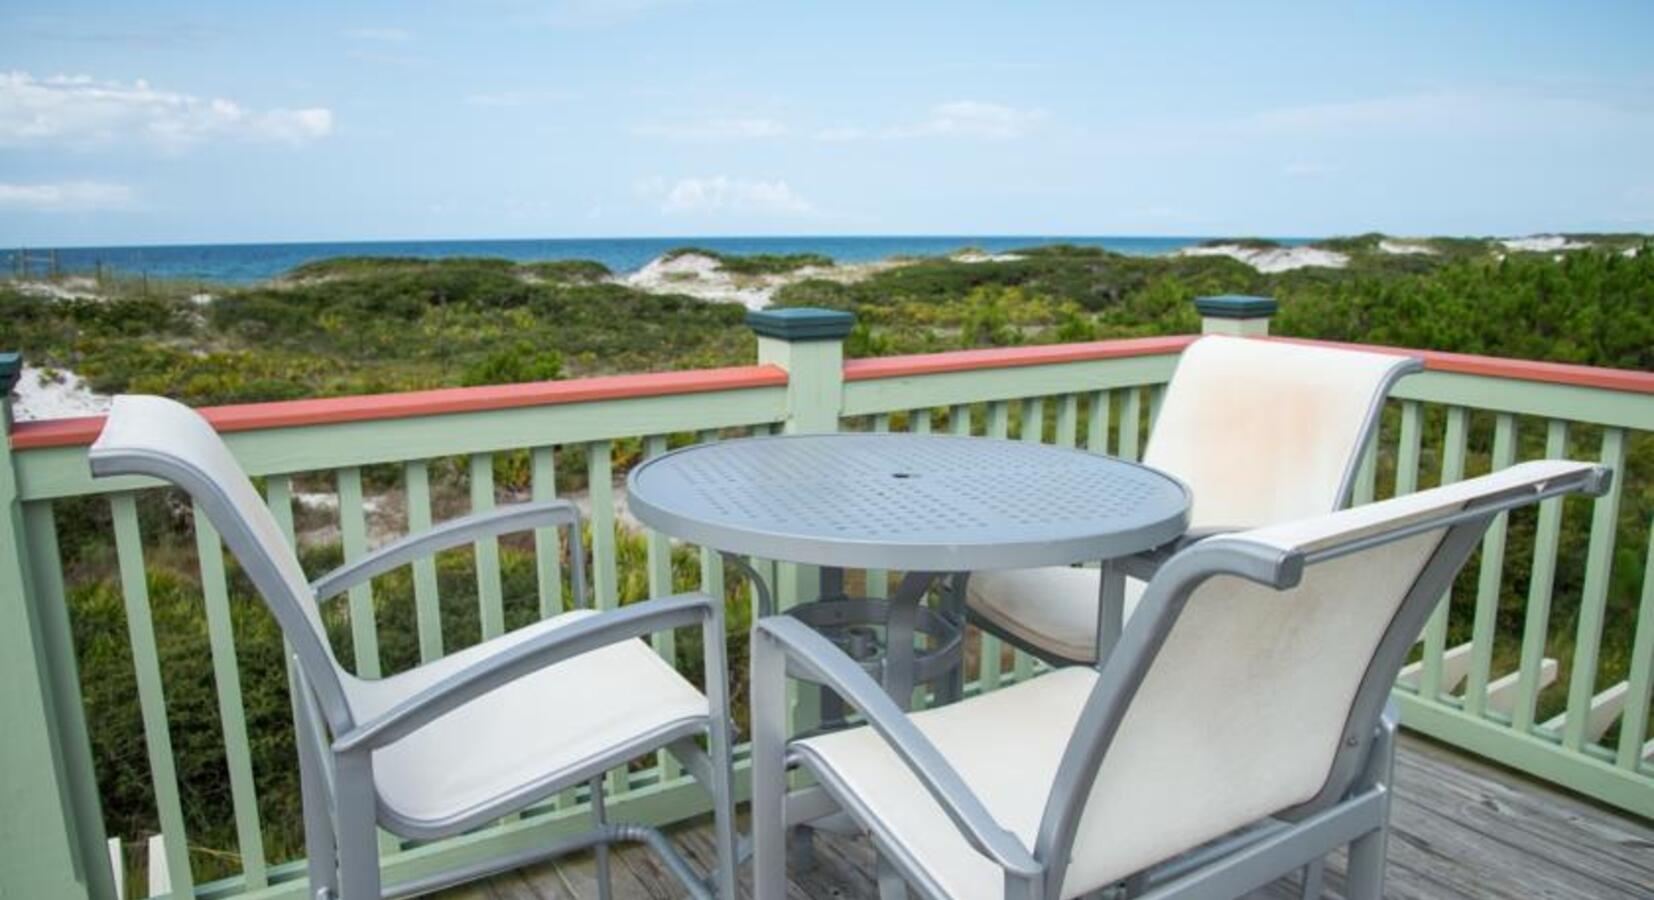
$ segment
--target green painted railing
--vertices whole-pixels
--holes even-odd
[[[181,549],[156,539],[155,515],[192,522],[189,507],[144,480],[92,481],[84,457],[97,420],[18,424],[0,451],[0,717],[9,735],[0,745],[0,896],[113,897],[120,877],[127,894],[274,897],[303,897],[303,863],[271,837],[297,813],[261,791],[254,753],[289,726],[247,715],[248,678],[282,677],[251,668],[237,630],[260,627],[263,614],[205,526]],[[1136,459],[1149,436],[1161,394],[1191,336],[843,361],[834,329],[814,320],[798,328],[758,327],[758,365],[734,369],[223,408],[207,411],[295,541],[336,542],[346,560],[361,555],[388,531],[415,530],[495,502],[573,494],[588,508],[596,600],[608,608],[635,594],[664,595],[685,578],[742,603],[708,551],[678,550],[662,535],[629,536],[615,480],[632,461],[688,443],[770,432],[857,429],[973,434],[1051,442]],[[1479,560],[1430,623],[1397,692],[1407,726],[1643,816],[1654,816],[1654,769],[1647,735],[1654,671],[1654,550],[1647,521],[1626,515],[1653,492],[1654,375],[1429,353],[1429,370],[1401,382],[1361,472],[1357,502],[1410,491],[1535,456],[1597,457],[1617,470],[1614,491],[1597,501],[1552,501],[1536,514],[1490,532]],[[375,583],[328,612],[340,652],[366,677],[420,662],[564,608],[564,549],[549,531],[522,543],[486,541],[473,548],[460,591],[446,562],[417,563],[399,593]],[[157,647],[180,622],[151,615],[158,564],[192,566],[204,624],[214,694],[225,803],[183,794],[178,749],[203,743],[168,715],[168,698],[191,686],[169,681]],[[147,778],[156,813],[144,833],[109,833],[89,736],[79,648],[113,642],[129,651],[144,742],[121,761]],[[573,792],[530,812],[456,839],[418,846],[384,838],[388,880],[538,845],[582,823],[584,798]],[[665,755],[610,775],[615,815],[663,824],[703,812],[704,797]],[[992,690],[1039,670],[1031,659],[973,637],[967,671],[975,690]],[[69,598],[93,579],[113,580],[124,631],[77,635]],[[115,550],[104,571],[61,558],[61,535],[105,534]],[[761,565],[785,604],[809,597],[813,574],[799,566]],[[1259,335],[1268,321],[1223,319],[1219,311],[1207,330]],[[234,834],[233,847],[202,847],[192,833]],[[654,646],[669,660],[694,651],[665,635]],[[385,622],[399,616],[413,634],[400,648]],[[866,575],[870,593],[888,590],[885,572]],[[227,809],[228,822],[201,821],[204,808]],[[463,634],[444,626],[465,604]],[[812,697],[798,697],[797,715],[813,716]]]

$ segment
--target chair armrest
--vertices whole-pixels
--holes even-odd
[[[553,500],[509,505],[443,522],[428,530],[398,539],[354,561],[343,565],[324,575],[311,584],[317,602],[321,603],[379,575],[440,551],[489,537],[537,528],[568,525],[578,529],[580,522],[579,510],[568,500]]]
[[[371,750],[396,741],[449,712],[501,686],[546,667],[596,649],[662,631],[697,624],[714,615],[713,598],[698,593],[678,595],[636,603],[586,618],[508,647],[453,674],[401,702],[378,717],[338,736],[331,747],[337,754]]]
[[[1035,875],[1045,870],[1021,841],[996,821],[958,773],[876,682],[839,649],[800,621],[783,615],[762,619],[755,626],[770,642],[755,642],[753,653],[782,652],[791,670],[834,691],[859,712],[922,783],[973,847],[1006,869],[1021,875]]]

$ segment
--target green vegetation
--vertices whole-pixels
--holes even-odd
[[[194,286],[130,280],[111,283],[102,299],[46,299],[0,284],[0,349],[20,349],[33,364],[74,370],[101,392],[154,392],[202,405],[748,363],[754,350],[741,305],[646,293],[611,281],[608,269],[589,261],[519,264],[493,259],[421,260],[355,257],[308,263],[275,283],[223,290],[208,304],[193,301]],[[861,280],[804,279],[778,289],[775,303],[845,308],[858,316],[845,350],[859,356],[1193,332],[1200,327],[1192,299],[1213,292],[1270,295],[1282,304],[1273,330],[1283,334],[1645,370],[1654,369],[1654,248],[1643,238],[1595,236],[1597,247],[1560,254],[1512,252],[1480,239],[1408,239],[1435,252],[1402,255],[1382,251],[1383,235],[1365,234],[1317,244],[1349,256],[1348,267],[1265,274],[1224,256],[1131,258],[1097,248],[1054,245],[1018,251],[1013,259],[920,259],[871,271]],[[235,840],[188,504],[153,491],[141,501],[152,606],[194,859],[203,875],[234,871]],[[111,832],[131,837],[157,829],[105,502],[61,501],[57,518],[99,782]],[[279,633],[242,575],[231,567],[231,605],[267,846],[276,861],[302,854],[295,765]],[[1654,509],[1654,438],[1639,432],[1630,444],[1609,607],[1610,621],[1631,621]],[[1550,653],[1569,667],[1589,529],[1590,504],[1570,500],[1565,509],[1550,631]],[[1511,517],[1494,668],[1512,669],[1522,624],[1536,521],[1528,511]],[[386,672],[409,668],[419,657],[410,576],[405,570],[375,581],[376,626]],[[449,651],[481,639],[471,554],[460,550],[438,559],[444,633]],[[532,544],[513,539],[501,549],[508,627],[537,616]],[[727,273],[769,276],[832,263],[817,255],[735,257],[684,247],[716,258]],[[328,513],[301,513],[306,569],[315,575],[340,560]],[[464,510],[468,487],[465,460],[437,460],[430,471],[442,516]],[[623,534],[618,553],[623,601],[647,595],[642,537]],[[1426,408],[1420,485],[1439,480],[1442,410]],[[528,459],[522,452],[496,457],[495,484],[507,497],[527,494]],[[1494,417],[1477,412],[1470,421],[1467,472],[1489,468]],[[1468,640],[1477,562],[1460,581],[1450,628],[1453,641]],[[1625,677],[1632,635],[1622,628],[1604,634],[1602,665],[1607,676]],[[1518,458],[1543,456],[1544,422],[1517,420]],[[583,454],[559,452],[560,489],[578,492],[585,483]],[[732,665],[741,672],[747,611],[732,589]],[[698,582],[698,556],[681,548],[673,551],[673,583],[682,589]],[[363,472],[371,495],[395,494],[400,476],[394,467],[371,467]],[[347,604],[335,604],[327,619],[342,659],[350,660]],[[1571,457],[1594,458],[1601,430],[1582,426],[1569,432]],[[683,670],[698,679],[698,638],[678,636]],[[641,452],[635,440],[616,444],[616,465],[623,472]],[[1379,459],[1379,496],[1394,484],[1394,460],[1387,451]],[[302,477],[300,490],[330,492],[329,475]],[[1394,447],[1398,425],[1392,410],[1384,421],[1384,447]],[[1554,688],[1541,701],[1547,715],[1562,702]],[[1263,248],[1267,241],[1219,241]]]

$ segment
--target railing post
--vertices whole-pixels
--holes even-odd
[[[786,370],[789,378],[784,432],[790,434],[837,432],[843,403],[843,341],[854,325],[854,316],[847,312],[810,308],[785,308],[748,312],[746,322],[758,337],[758,363],[775,365]],[[819,571],[814,567],[782,562],[777,566],[775,592],[778,605],[784,609],[819,597]],[[790,689],[794,729],[813,728],[820,720],[820,691]]]
[[[1196,307],[1202,318],[1202,333],[1255,337],[1267,336],[1269,332],[1269,322],[1277,310],[1277,303],[1273,298],[1242,295],[1216,295],[1200,297],[1195,300]]]
[[[88,885],[110,885],[107,875],[88,868],[108,865],[103,853],[88,857],[74,820],[75,793],[63,752],[57,704],[79,699],[54,697],[45,625],[34,607],[24,521],[10,449],[11,412],[9,395],[21,372],[21,359],[17,353],[0,354],[0,723],[4,723],[6,738],[0,741],[0,841],[0,896],[84,898],[104,892]]]
[[[748,312],[746,322],[758,337],[758,363],[775,365],[787,371],[789,376],[786,433],[815,433],[836,431],[842,406],[843,384],[842,368],[843,364],[842,342],[854,325],[854,316],[847,312],[810,308],[783,308]]]

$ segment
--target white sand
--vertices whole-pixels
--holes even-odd
[[[657,258],[636,272],[614,279],[619,283],[641,291],[660,294],[682,294],[706,300],[741,303],[751,309],[760,309],[768,306],[776,290],[787,285],[810,279],[823,279],[847,284],[864,279],[874,272],[902,264],[890,261],[826,267],[809,266],[787,273],[756,275],[733,274],[724,271],[716,258],[696,253],[686,253],[670,259]]]
[[[1535,235],[1526,237],[1501,240],[1501,244],[1511,251],[1524,252],[1550,253],[1590,248],[1592,244],[1588,242],[1574,241],[1562,235]]]
[[[1437,251],[1427,245],[1383,238],[1379,243],[1379,248],[1381,252],[1394,255],[1435,255]]]
[[[13,393],[14,398],[13,413],[16,420],[24,421],[97,415],[107,413],[111,404],[111,397],[93,392],[77,374],[67,370],[52,370],[25,365]]]
[[[1187,247],[1177,251],[1180,256],[1227,256],[1251,266],[1262,273],[1276,273],[1309,267],[1344,268],[1350,259],[1347,255],[1333,251],[1306,246],[1257,249],[1244,247],[1237,244],[1219,244],[1207,246]]]
[[[1010,253],[991,254],[975,250],[965,250],[954,254],[950,257],[953,261],[963,263],[1004,262],[1017,261],[1023,259],[1021,255]]]
[[[16,282],[11,285],[20,293],[25,295],[57,300],[80,299],[104,299],[97,292],[97,286],[94,280],[82,277],[70,277],[57,282],[37,281],[26,281]]]

